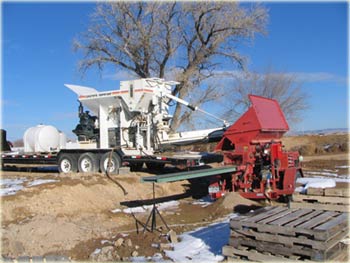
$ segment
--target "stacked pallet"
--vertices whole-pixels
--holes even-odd
[[[316,261],[333,260],[341,253],[346,253],[346,246],[340,241],[347,236],[349,228],[348,221],[349,223],[348,213],[331,211],[327,211],[308,209],[291,209],[279,206],[264,208],[260,212],[247,216],[241,216],[231,219],[230,223],[231,231],[230,237],[228,245],[223,247],[223,255],[235,259],[246,259],[256,261],[280,261],[311,260]]]
[[[345,188],[341,189],[331,188],[327,188],[323,189],[319,188],[308,188],[306,194],[302,194],[298,193],[293,194],[293,200],[290,204],[290,208],[309,208],[323,210],[336,211],[345,212],[349,212],[349,206],[350,202],[349,195],[349,189]]]

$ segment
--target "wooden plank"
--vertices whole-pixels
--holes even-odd
[[[285,209],[287,210],[280,211],[280,212],[269,217],[259,221],[256,223],[263,224],[268,224],[268,223],[278,219],[282,217],[287,216],[292,213],[292,212],[296,210],[297,209],[292,210],[294,209]]]
[[[316,209],[320,211],[323,210],[332,211],[345,212],[349,212],[349,207],[344,205],[330,204],[314,203],[296,202],[290,202],[290,208],[305,208]]]
[[[243,237],[243,238],[247,237],[245,233],[240,233],[239,231],[241,230],[231,230],[230,233],[230,238],[236,238]],[[253,234],[251,237],[252,238],[254,238]]]
[[[279,213],[283,211],[288,210],[288,209],[289,208],[285,207],[277,206],[279,207],[274,207],[265,212],[259,213],[258,215],[248,218],[242,221],[247,222],[256,222],[262,220],[275,214]],[[233,220],[240,220],[237,218],[233,218]]]
[[[267,255],[260,253],[255,250],[243,250],[231,247],[232,246],[224,246],[222,252],[224,256],[232,257],[233,256],[237,256],[237,255],[246,257],[251,260],[258,262],[263,262],[268,261],[268,262],[272,261],[285,262],[295,262],[295,260],[279,256]]]
[[[338,188],[340,189],[334,188],[326,188],[325,191],[325,196],[333,196],[346,197],[350,197],[350,193],[349,188]]]
[[[338,216],[333,218],[329,221],[322,224],[316,227],[315,230],[327,230],[332,229],[338,226],[338,225],[342,225],[349,222],[349,214],[347,213],[343,213]]]
[[[284,244],[285,246],[292,247],[295,245],[299,245],[308,246],[318,250],[327,250],[331,248],[339,242],[343,238],[347,236],[347,230],[340,232],[334,236],[330,239],[326,241],[310,239],[306,237],[297,237],[278,235],[267,233],[261,233],[249,229],[245,230],[241,230],[235,231],[243,235],[253,237],[257,240],[262,241],[271,242],[280,244]]]
[[[299,224],[306,222],[310,219],[318,215],[323,213],[323,211],[312,211],[314,212],[304,215],[298,219],[289,223],[288,223],[284,226],[293,227]],[[299,206],[298,208],[300,208]]]
[[[333,247],[327,250],[317,250],[313,249],[303,246],[294,244],[292,247],[288,247],[281,244],[271,243],[273,242],[259,241],[255,240],[241,237],[237,238],[233,238],[229,239],[229,245],[230,245],[236,248],[243,245],[246,246],[251,247],[260,252],[265,251],[275,254],[278,254],[286,256],[290,258],[294,255],[295,256],[303,256],[303,258],[311,260],[323,261],[331,259],[335,257],[338,253],[342,252],[345,248],[340,242]]]
[[[316,226],[321,224],[338,215],[339,215],[339,213],[334,211],[328,211],[326,212],[321,214],[308,221],[303,223],[304,224],[297,225],[298,228],[304,228],[311,229]]]
[[[304,249],[306,248],[305,247],[296,245],[292,247],[288,247],[281,244],[271,243],[273,242],[259,241],[256,240],[240,237],[236,238],[230,238],[229,242],[229,246],[230,245],[236,248],[242,245],[246,246],[251,247],[258,251],[266,251],[271,253],[278,254],[286,256],[290,256],[294,254],[310,257],[311,259],[313,251],[309,248]]]
[[[324,189],[320,188],[308,188],[307,191],[307,195],[314,195],[323,196],[324,194]],[[294,194],[293,197],[294,199]]]
[[[237,236],[237,234],[233,231],[248,229],[259,232],[264,233],[280,234],[281,235],[295,237],[302,235],[317,240],[326,241],[344,229],[349,227],[346,222],[339,219],[333,223],[326,224],[327,229],[313,229],[330,221],[339,216],[340,212],[321,211],[306,209],[288,209],[276,214],[274,212],[270,218],[265,218],[259,214],[259,219],[264,218],[261,220],[257,222],[241,221],[239,219],[235,218],[230,221],[231,229],[231,234]],[[266,211],[267,214],[271,215],[271,211]],[[254,216],[255,220],[258,217]]]
[[[269,224],[276,225],[280,226],[290,222],[294,220],[312,212],[314,210],[310,209],[294,209],[293,208],[292,213],[285,217],[281,218],[269,223]]]
[[[316,196],[300,195],[296,195],[294,196],[293,197],[293,201],[298,202],[316,202],[323,203],[340,204],[344,204],[349,205],[350,203],[350,199],[346,197],[325,196]]]

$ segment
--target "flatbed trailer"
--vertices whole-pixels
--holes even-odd
[[[166,165],[171,165],[181,169],[200,166],[215,162],[221,162],[223,159],[222,155],[210,153],[196,153],[192,152],[188,153],[169,153],[162,155],[124,155],[120,150],[110,149],[65,149],[58,152],[44,153],[34,153],[6,152],[1,154],[1,160],[2,166],[9,165],[57,165],[60,172],[64,173],[73,172],[105,172],[105,163],[106,159],[112,156],[112,166],[111,173],[118,173],[118,169],[123,166],[128,166],[133,170],[141,169],[144,163],[149,170],[160,170]],[[81,157],[89,157],[93,156],[94,160],[90,159],[91,163],[85,162],[87,166],[91,165],[94,167],[83,167]],[[72,166],[74,167],[68,167],[65,171],[64,165]]]
[[[1,156],[1,162],[3,166],[7,164],[28,164],[32,165],[33,164],[52,165],[56,165],[57,163],[57,155],[56,153],[30,154],[10,153],[3,153]]]

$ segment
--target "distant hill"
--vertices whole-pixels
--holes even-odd
[[[349,133],[349,129],[347,128],[331,128],[329,129],[312,130],[302,131],[290,131],[286,134],[287,136],[304,135],[317,135],[315,134],[323,135],[334,134],[338,134]]]

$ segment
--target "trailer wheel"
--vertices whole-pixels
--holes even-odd
[[[110,174],[118,174],[119,169],[121,165],[121,161],[119,155],[113,152],[111,158],[110,163],[109,170],[108,170]],[[106,152],[108,153],[103,154],[100,160],[100,169],[102,173],[104,173],[106,172],[109,161],[110,156],[110,152]]]
[[[60,173],[66,173],[64,174],[70,173],[74,173],[78,171],[77,164],[77,159],[75,155],[74,154],[66,153],[61,153],[58,159],[58,169]]]
[[[78,160],[78,168],[79,172],[85,173],[92,172],[98,172],[98,167],[99,169],[97,158],[95,154],[91,153],[88,152],[81,155]]]

